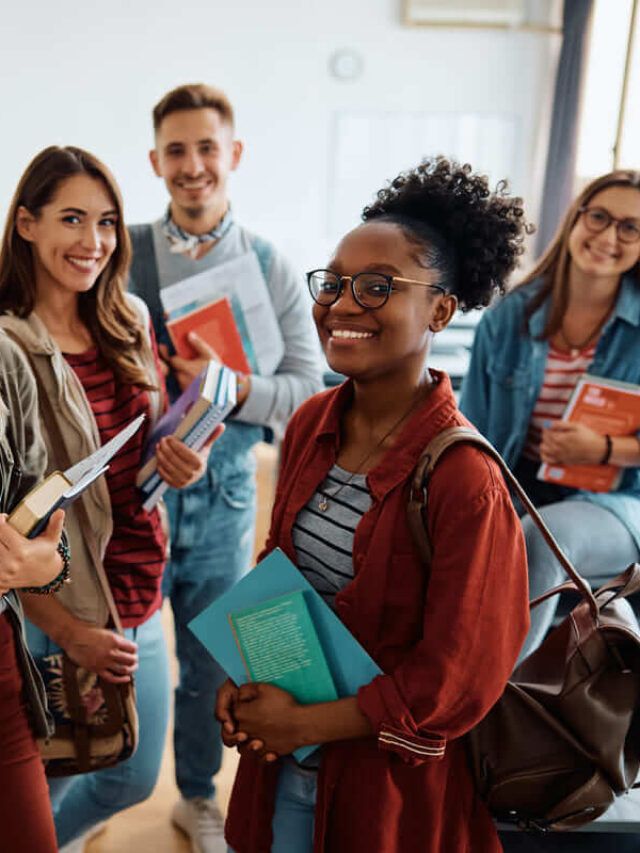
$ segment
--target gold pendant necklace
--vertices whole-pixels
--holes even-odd
[[[361,460],[356,467],[356,471],[352,472],[346,481],[340,484],[334,492],[327,494],[323,494],[317,505],[319,510],[324,513],[328,510],[331,500],[335,499],[340,492],[353,481],[354,477],[358,475],[361,471],[360,470],[371,457],[404,421],[410,414],[420,400],[420,395],[403,414]]]

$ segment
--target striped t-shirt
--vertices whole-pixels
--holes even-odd
[[[161,604],[160,581],[165,562],[166,540],[157,508],[149,512],[142,508],[141,494],[135,484],[149,427],[148,419],[136,433],[113,458],[105,476],[110,497],[113,519],[113,532],[104,557],[104,566],[114,597],[116,605],[124,627],[133,627],[146,621]],[[149,400],[146,391],[130,384],[125,384],[117,380],[112,369],[96,348],[96,346],[80,354],[64,354],[65,359],[75,372],[84,389],[97,424],[101,442],[107,442],[128,423],[143,412],[149,414]]]
[[[569,399],[579,378],[586,372],[594,357],[597,344],[593,344],[584,349],[564,352],[550,344],[546,363],[543,383],[533,411],[522,456],[535,461],[540,461],[540,445],[543,429],[548,422],[561,419]]]
[[[292,531],[292,538],[299,570],[329,605],[333,607],[336,593],[349,583],[354,575],[352,556],[354,534],[359,521],[371,505],[371,498],[366,482],[366,474],[354,474],[334,465],[311,499],[298,515]]]

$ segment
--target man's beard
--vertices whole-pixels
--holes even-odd
[[[185,214],[189,219],[193,220],[197,220],[201,218],[205,211],[205,207],[202,205],[194,207],[183,207],[182,209]]]

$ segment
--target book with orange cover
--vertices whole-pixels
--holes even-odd
[[[602,435],[619,436],[635,435],[640,429],[640,386],[633,384],[585,374],[578,381],[563,416],[564,421],[579,423]],[[597,492],[609,492],[618,487],[622,474],[622,469],[613,465],[558,465],[542,464],[538,472],[538,479],[557,484]]]
[[[177,354],[185,358],[194,358],[198,354],[188,341],[189,333],[194,332],[214,349],[223,364],[235,371],[248,374],[253,372],[248,360],[229,299],[225,297],[188,313],[167,321],[167,327]]]

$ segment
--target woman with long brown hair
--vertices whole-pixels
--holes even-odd
[[[462,390],[461,409],[492,442],[511,465],[563,548],[586,577],[614,575],[640,557],[640,444],[637,435],[610,436],[578,424],[560,420],[577,379],[584,373],[640,385],[640,173],[622,170],[603,175],[586,186],[571,205],[552,244],[524,282],[485,313],[477,329],[470,368]],[[541,461],[553,465],[616,465],[624,471],[617,489],[606,493],[569,488],[537,479]],[[527,544],[531,598],[563,581],[564,574],[528,517],[523,519]],[[552,621],[557,603],[557,596],[532,611],[532,625],[522,655],[538,647]]]
[[[142,301],[124,293],[130,252],[119,189],[106,167],[91,154],[75,147],[49,147],[36,156],[22,176],[9,211],[0,257],[0,325],[19,342],[50,405],[56,423],[42,422],[50,469],[65,468],[65,456],[74,463],[94,450],[141,413],[147,415],[145,424],[115,456],[108,471],[83,497],[92,527],[81,526],[76,504],[68,509],[67,526],[74,558],[74,584],[47,599],[24,595],[30,649],[41,658],[62,648],[76,663],[112,682],[128,682],[135,670],[140,736],[137,752],[120,766],[51,785],[58,843],[62,846],[119,810],[145,798],[153,789],[160,763],[168,711],[167,663],[159,612],[161,602],[160,581],[165,559],[166,539],[158,510],[146,511],[135,483],[147,433],[163,406],[163,385],[148,315]],[[158,449],[158,472],[172,486],[180,488],[195,481],[205,471],[206,451],[199,454],[172,438],[164,438]],[[125,632],[124,637],[108,629],[104,597],[100,593],[92,552],[100,555]]]

